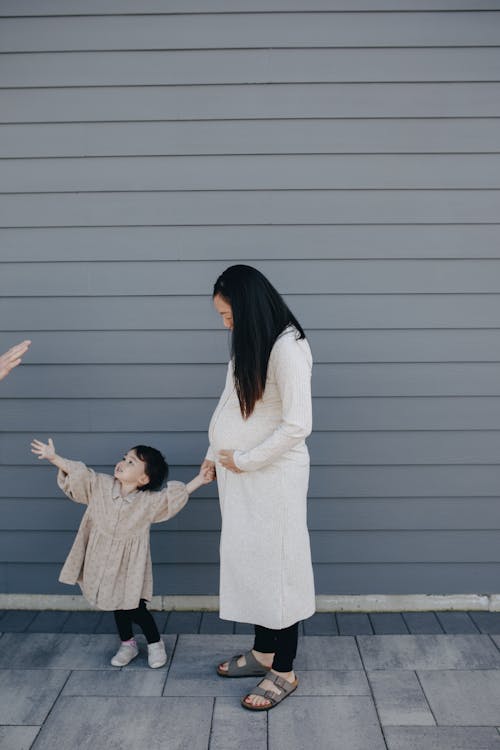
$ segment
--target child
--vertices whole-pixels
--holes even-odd
[[[167,659],[164,645],[153,617],[146,607],[146,601],[152,597],[152,570],[149,537],[150,525],[171,518],[185,506],[190,493],[214,479],[213,471],[203,470],[187,484],[177,481],[169,481],[165,489],[160,488],[168,473],[168,466],[162,454],[156,449],[142,445],[134,446],[116,465],[113,476],[96,473],[80,462],[64,459],[56,454],[53,441],[49,438],[48,444],[35,440],[31,444],[32,451],[40,459],[47,459],[59,469],[57,480],[59,486],[71,500],[88,505],[71,550],[62,569],[59,580],[64,583],[73,584],[78,583],[88,601],[102,610],[113,610],[122,645],[110,661],[113,666],[123,667],[138,655],[138,648],[132,630],[132,621],[140,626],[148,643],[148,665],[154,669],[163,666]]]

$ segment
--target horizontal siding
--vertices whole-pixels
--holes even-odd
[[[309,496],[323,499],[352,497],[357,498],[413,498],[497,497],[500,480],[500,467],[498,463],[471,465],[463,462],[456,465],[393,465],[367,466],[360,464],[353,466],[315,466],[311,474]],[[22,497],[50,498],[54,496],[55,481],[53,468],[39,465],[22,466],[0,466],[0,497],[8,499]],[[191,464],[172,466],[171,476],[181,481],[189,481],[199,466],[200,456],[193,451],[186,458]],[[128,436],[118,436],[109,448],[110,464],[93,466],[99,471],[108,472],[112,470],[118,448],[130,448]],[[210,497],[215,492],[213,488],[198,491],[198,497]],[[55,434],[56,445],[60,446],[57,435]],[[23,456],[30,455],[27,449]],[[169,446],[161,445],[165,450]]]
[[[34,339],[25,365],[1,385],[0,459],[0,586],[11,592],[69,593],[56,577],[84,509],[62,499],[53,468],[36,461],[29,451],[31,437],[52,435],[60,451],[105,471],[130,444],[147,441],[162,447],[171,463],[171,478],[190,479],[206,449],[206,427],[224,379],[230,341],[210,303],[211,283],[228,264],[239,261],[258,266],[276,285],[306,329],[314,354],[314,432],[309,441],[312,463],[309,516],[318,593],[461,593],[498,591],[500,448],[500,180],[500,2],[493,0],[265,0],[143,0],[43,0],[3,1],[0,29],[0,352],[22,337]],[[216,594],[219,515],[215,486],[202,488],[180,515],[153,533],[156,593]]]
[[[311,258],[323,259],[454,258],[500,258],[500,223],[487,225],[375,225],[275,226],[271,225],[162,227],[112,227],[0,228],[1,260],[9,262],[54,261],[75,261],[136,260],[139,247],[142,260],[191,261],[220,259],[222,268],[229,262],[250,259],[255,263],[263,259],[303,259],[306,246]],[[291,304],[300,304],[300,300],[294,299]]]
[[[260,261],[255,264],[271,281],[280,282],[282,293],[307,295],[324,294],[437,294],[471,294],[478,293],[491,294],[500,292],[500,258],[476,260],[367,260],[361,261],[339,260],[316,260]],[[188,263],[137,262],[123,261],[118,267],[114,262],[86,263],[35,263],[27,264],[5,263],[1,265],[0,293],[3,297],[16,296],[118,296],[175,295],[180,288],[187,295],[206,295],[206,305],[215,327],[218,316],[212,309],[206,279],[215,279],[222,269],[220,262],[200,261],[194,266]]]
[[[0,314],[4,331],[9,331],[10,341],[15,342],[14,332],[63,331],[81,330],[82,326],[91,331],[110,330],[123,331],[165,330],[166,321],[175,321],[175,330],[213,330],[217,318],[210,306],[210,288],[204,296],[189,296],[83,297],[25,297],[0,299]],[[432,328],[445,329],[468,328],[473,329],[494,328],[500,317],[500,296],[496,294],[394,294],[357,294],[323,295],[315,293],[313,306],[308,295],[287,295],[286,300],[306,329],[328,330],[334,325],[346,330],[362,330]],[[10,387],[17,387],[8,381],[2,385],[2,394]],[[92,352],[87,357],[92,361]]]
[[[309,498],[309,527],[312,532],[333,528],[337,531],[387,531],[412,530],[426,533],[429,529],[446,531],[453,530],[483,530],[496,527],[498,519],[497,499],[493,497],[431,498]],[[0,526],[5,531],[76,531],[84,508],[61,497],[40,499],[36,498],[0,499]],[[220,516],[218,499],[214,497],[199,498],[193,496],[184,510],[162,527],[155,527],[171,534],[180,531],[216,531],[220,529]]]
[[[498,81],[500,77],[500,62],[498,52],[495,48],[468,47],[443,49],[408,48],[358,49],[319,49],[269,50],[264,54],[259,50],[213,50],[167,51],[87,52],[3,54],[0,70],[0,86],[19,88],[37,86],[119,86],[208,84],[330,82],[371,82],[404,81],[413,82]],[[64,66],[60,63],[64,54]]]
[[[158,192],[107,192],[105,201],[100,193],[58,193],[7,195],[2,200],[0,208],[0,226],[10,227],[17,226],[132,226],[141,224],[172,225],[264,224],[269,223],[299,224],[362,223],[376,224],[393,223],[400,224],[417,223],[495,223],[500,213],[500,190],[446,190],[426,191],[368,190],[346,191],[294,190]]]
[[[447,117],[500,117],[500,85],[499,81],[462,83],[425,82],[379,83],[370,82],[286,84],[202,85],[149,85],[145,87],[130,86],[56,87],[54,83],[39,89],[33,87],[0,89],[0,122],[45,123],[55,122],[136,121],[165,120],[169,121],[246,119],[252,122],[266,118],[352,118]]]
[[[176,432],[193,431],[205,432],[218,398],[146,398],[136,397],[124,399],[114,397],[110,399],[80,398],[70,399],[14,398],[1,400],[2,427],[10,433],[36,431],[44,434],[48,426],[56,432],[111,432],[128,433],[142,431],[162,433],[165,429]],[[483,396],[407,397],[353,397],[315,397],[313,404],[313,419],[317,431],[419,430],[497,430],[500,423],[500,397]]]
[[[457,330],[383,330],[371,331],[317,330],[308,332],[308,339],[318,364],[330,363],[473,362],[500,362],[500,330]],[[139,360],[153,364],[226,363],[229,355],[229,343],[227,338],[202,331],[192,331],[188,339],[183,331],[144,331],[135,337],[133,351],[130,347],[130,333],[126,331],[74,331],[70,333],[56,331],[38,333],[36,347],[30,351],[30,365],[71,364],[135,364]],[[0,334],[0,351],[7,349],[12,338],[12,334]]]
[[[0,28],[0,52],[22,52],[87,50],[134,50],[217,49],[285,47],[348,47],[437,46],[441,47],[498,45],[500,41],[499,11],[478,14],[445,12],[408,12],[370,13],[365,14],[366,23],[360,24],[356,14],[350,13],[253,13],[247,15],[243,25],[237,15],[158,15],[153,26],[148,16],[130,17],[78,17],[69,22],[67,18],[40,17],[29,19],[4,18]]]
[[[0,192],[37,193],[49,192],[70,193],[78,186],[80,193],[156,191],[259,190],[286,190],[293,184],[296,190],[386,190],[401,189],[456,190],[479,189],[498,190],[500,186],[500,154],[460,155],[429,155],[393,156],[348,156],[302,155],[263,156],[143,157],[77,159],[72,158],[4,160],[0,177]],[[494,148],[500,149],[499,134]],[[500,120],[495,126],[500,135]],[[482,149],[488,150],[487,144],[482,144]]]
[[[376,6],[372,0],[312,0],[305,9],[303,0],[253,0],[250,11],[247,0],[210,0],[210,4],[202,0],[141,0],[140,11],[146,14],[181,14],[192,13],[196,14],[225,13],[244,13],[246,17],[249,12],[294,11],[305,13],[326,10],[335,12],[352,11],[360,12],[377,11],[436,11],[471,10],[471,0],[377,0]],[[43,16],[63,15],[67,16],[139,14],[137,0],[122,0],[118,3],[114,0],[88,0],[82,5],[81,0],[44,0]],[[41,12],[39,0],[3,0],[0,16],[39,16]],[[500,9],[499,0],[474,0],[473,10]]]
[[[400,529],[392,532],[380,531],[375,535],[368,532],[332,532],[310,531],[313,563],[323,564],[368,563],[419,563],[424,552],[427,563],[452,563],[456,562],[489,563],[496,561],[500,539],[500,531],[472,531],[405,531]],[[43,535],[36,531],[10,531],[0,531],[1,562],[42,564],[51,563],[63,563],[74,539],[74,531],[46,531]],[[219,531],[183,532],[151,531],[151,555],[158,564],[217,564]]]
[[[313,466],[328,466],[359,465],[362,459],[364,465],[396,466],[400,465],[495,464],[500,454],[500,431],[458,431],[448,432],[432,431],[369,431],[332,432],[316,430],[309,440]],[[193,454],[202,458],[206,452],[207,442],[206,432],[168,432],[166,426],[162,434],[143,432],[132,432],[122,436],[115,449],[112,441],[118,439],[114,433],[60,433],[58,447],[68,457],[76,456],[90,465],[103,461],[116,462],[129,447],[141,443],[162,445],[169,461],[175,466],[188,462]],[[31,434],[17,433],[6,436],[0,435],[0,460],[5,464],[22,466],[31,463],[29,452]]]
[[[222,365],[153,365],[128,365],[41,365],[26,367],[18,374],[16,384],[6,383],[2,390],[4,397],[50,398],[137,398],[137,382],[141,382],[141,390],[149,398],[165,398],[174,393],[181,398],[213,398],[218,395],[221,381],[225,381],[226,367]],[[359,364],[317,364],[313,378],[313,387],[316,397],[426,396],[500,396],[500,363],[429,364],[425,363]]]
[[[230,187],[241,187],[243,180],[258,176],[269,178],[277,168],[285,171],[280,179],[291,179],[299,187],[307,175],[297,175],[293,169],[311,169],[318,179],[314,186],[319,187],[325,171],[331,171],[330,180],[343,180],[341,187],[368,187],[350,182],[356,176],[365,180],[379,179],[375,186],[383,188],[389,178],[395,179],[407,172],[409,181],[419,175],[428,179],[444,179],[451,173],[460,181],[464,168],[477,170],[477,178],[486,179],[496,172],[500,139],[498,118],[489,117],[442,119],[408,117],[404,119],[372,118],[253,120],[251,130],[245,120],[208,121],[108,123],[4,124],[0,125],[0,156],[7,161],[2,161],[2,192],[13,179],[19,181],[26,172],[32,175],[34,191],[40,173],[45,174],[45,190],[51,190],[65,174],[69,186],[84,189],[86,179],[93,175],[104,179],[108,173],[139,179],[154,181],[163,175],[162,188],[185,189],[185,177],[214,180],[208,184],[214,190],[223,175],[232,180]],[[252,155],[251,160],[232,157],[240,155]],[[121,189],[135,189],[125,181]],[[471,156],[477,151],[488,156]],[[14,182],[11,188],[15,192],[19,183]],[[436,154],[450,154],[437,159]],[[404,158],[402,154],[419,155]],[[317,156],[305,158],[305,153]],[[434,187],[432,182],[423,187]]]

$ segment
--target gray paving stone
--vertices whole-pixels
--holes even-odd
[[[297,695],[302,696],[366,696],[370,695],[370,690],[365,673],[361,671],[329,670],[321,671],[317,670],[304,671],[299,673],[299,686],[297,690]]]
[[[255,685],[258,678],[245,678],[233,679],[221,677],[216,673],[216,666],[232,656],[248,650],[249,645],[247,636],[221,635],[185,635],[179,635],[164,691],[165,696],[243,696],[249,689]]]
[[[368,615],[363,613],[337,613],[336,617],[338,626],[339,635],[350,635],[354,636],[359,635],[368,635],[373,634],[373,629]]]
[[[151,750],[185,750],[206,750],[208,746],[213,706],[211,698],[174,698],[138,697],[132,702],[128,698],[110,697],[74,697],[64,696],[59,699],[35,741],[33,750],[102,750],[106,749],[133,750],[144,748]]]
[[[379,716],[382,725],[414,726],[421,725],[435,725],[435,721],[415,673],[411,671],[375,671],[368,674]]]
[[[444,630],[434,612],[409,612],[402,615],[410,633],[413,634],[440,634],[444,632]]]
[[[452,611],[450,612],[437,612],[436,616],[442,626],[444,631],[448,634],[467,634],[478,633],[479,631],[467,612],[458,612]]]
[[[363,669],[355,639],[347,636],[332,637],[324,636],[299,637],[297,656],[294,666],[298,671],[305,670],[359,670]]]
[[[379,635],[390,634],[404,634],[408,633],[408,629],[402,615],[399,613],[386,612],[388,613],[374,613],[370,615],[370,618],[374,633]]]
[[[140,696],[161,696],[166,678],[166,671],[162,669],[132,670],[126,668],[111,670],[97,670],[73,671],[61,694],[71,696],[94,696],[113,697]]]
[[[419,677],[426,696],[439,725],[478,726],[500,725],[500,670],[482,670],[478,671],[460,670],[451,671],[419,671]]]
[[[5,613],[1,622],[1,632],[23,632],[28,626],[38,613],[37,611],[27,610],[12,610]]]
[[[202,615],[201,622],[199,630],[200,634],[233,634],[234,630],[234,623],[226,620],[221,620],[217,612],[203,612]]]
[[[293,695],[277,708],[269,713],[269,746],[271,750],[303,750],[308,747],[317,750],[385,750],[385,745],[372,700],[367,697],[299,697]]]
[[[45,670],[11,669],[0,670],[0,724],[24,725],[37,725],[42,724],[57,698],[70,672]]]
[[[266,712],[259,713],[243,710],[238,698],[216,698],[209,750],[267,750],[267,716]]]
[[[429,727],[387,727],[384,731],[388,750],[500,750],[500,736],[491,728],[483,728],[479,727],[471,728]]]
[[[32,744],[39,731],[39,727],[33,726],[0,726],[0,747],[4,750],[30,750]]]
[[[26,629],[26,632],[42,632],[57,633],[61,632],[64,625],[69,616],[69,612],[47,611],[40,611],[29,624]]]
[[[254,630],[254,626],[250,624],[246,623],[235,623],[234,631],[236,635],[240,635],[244,634],[253,636],[255,632]]]
[[[478,628],[482,633],[495,634],[500,634],[500,612],[470,612],[469,615]]]
[[[3,637],[0,652],[0,668],[41,669],[100,669],[105,668],[114,669],[109,662],[117,646],[117,637],[112,635],[85,634],[7,633]]]
[[[383,636],[359,636],[358,641],[366,670],[390,669],[422,670],[427,669],[475,669],[500,667],[500,653],[487,635],[405,635]]]
[[[201,612],[183,612],[174,611],[170,612],[165,626],[163,630],[164,633],[177,634],[191,634],[198,633],[201,620]]]
[[[76,633],[94,633],[95,630],[101,618],[101,612],[71,612],[61,629],[61,632]]]
[[[304,632],[305,635],[338,635],[338,630],[334,614],[330,613],[315,613],[312,617],[303,622]]]

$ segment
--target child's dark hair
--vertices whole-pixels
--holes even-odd
[[[141,490],[158,490],[167,478],[169,469],[166,461],[162,453],[153,447],[142,445],[138,445],[133,448],[138,458],[145,463],[145,472],[150,480],[147,485],[140,487]]]

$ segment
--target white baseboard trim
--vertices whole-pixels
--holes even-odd
[[[317,612],[391,612],[462,611],[466,610],[481,611],[500,611],[500,594],[490,594],[486,595],[474,594],[434,595],[419,594],[397,595],[317,595],[316,600]],[[0,610],[43,610],[90,611],[95,609],[81,595],[9,594],[0,594]],[[150,608],[157,611],[218,611],[219,601],[218,596],[154,596]]]

